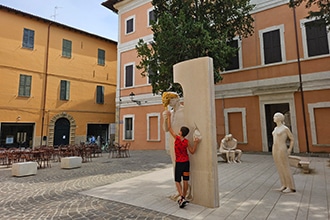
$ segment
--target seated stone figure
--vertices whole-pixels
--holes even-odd
[[[239,149],[237,149],[237,140],[234,138],[233,138],[232,134],[228,134],[221,140],[220,145],[218,156],[222,156],[224,160],[226,160],[227,163],[233,163],[231,162],[237,163],[241,163],[241,159],[242,151]]]

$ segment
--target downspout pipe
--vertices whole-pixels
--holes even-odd
[[[306,146],[307,153],[310,153],[308,136],[307,127],[305,106],[303,86],[302,79],[301,67],[300,58],[299,48],[298,41],[298,34],[297,27],[296,14],[295,7],[293,7],[294,26],[295,30],[295,39],[296,43],[297,61],[298,68],[299,82],[299,86],[301,97],[302,107],[303,119],[305,136]]]
[[[44,79],[42,95],[42,115],[41,126],[41,130],[40,134],[41,134],[40,142],[40,146],[42,145],[44,133],[45,113],[47,93],[47,89],[48,71],[49,56],[50,34],[50,28],[53,23],[54,22],[50,22],[48,25],[47,36],[46,51],[45,60],[45,64]]]

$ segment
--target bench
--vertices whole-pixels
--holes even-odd
[[[25,162],[13,163],[12,168],[12,175],[15,176],[22,176],[35,175],[37,174],[37,170],[38,164],[37,162],[29,161],[30,162]]]
[[[77,168],[81,167],[82,163],[82,157],[73,156],[71,157],[65,157],[61,158],[61,168],[64,169],[68,169]]]
[[[289,155],[289,162],[290,166],[297,167],[297,168],[301,168],[303,169],[303,173],[310,173],[309,165],[310,163],[307,159],[297,156]]]
[[[218,150],[217,152],[217,157],[221,157],[224,161],[224,162],[228,162],[226,157],[226,153],[220,153]],[[229,158],[230,156],[233,161],[234,159],[234,158],[238,156],[239,153],[237,152],[233,153],[235,152],[231,152],[229,156]]]
[[[217,157],[221,157],[225,162],[227,162],[226,153],[223,153],[217,152]]]

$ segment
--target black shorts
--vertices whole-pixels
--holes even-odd
[[[181,176],[183,180],[188,181],[189,179],[190,166],[190,162],[188,161],[184,162],[176,162],[175,171],[175,182],[181,182]]]

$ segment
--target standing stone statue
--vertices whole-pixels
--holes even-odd
[[[273,142],[272,153],[275,164],[280,178],[281,185],[280,191],[285,193],[296,192],[293,177],[290,169],[289,160],[289,156],[293,148],[294,140],[293,135],[287,126],[284,125],[284,121],[285,117],[282,113],[275,113],[273,119],[276,124],[273,133],[272,131],[273,137]],[[287,146],[287,139],[291,140],[290,141],[289,148]]]
[[[163,128],[165,132],[168,132],[167,119],[167,109],[169,105],[172,108],[171,113],[171,121],[172,127],[174,131],[179,131],[182,125],[183,127],[184,123],[184,107],[180,102],[180,98],[178,94],[174,92],[164,92],[162,96],[162,101],[164,108],[165,106],[165,110],[163,113]],[[170,141],[169,145],[169,149],[167,149],[171,157],[172,162],[173,166],[175,164],[174,145],[173,141]]]
[[[213,69],[213,60],[209,57],[202,57],[177,63],[173,67],[173,82],[180,84],[183,90],[184,98],[184,125],[194,132],[189,132],[187,138],[192,144],[195,137],[202,140],[199,144],[198,151],[190,157],[190,173],[191,193],[193,196],[191,203],[211,208],[217,207],[219,206],[218,173],[218,166],[216,150],[216,127],[214,122],[216,121],[215,110],[215,99]]]

